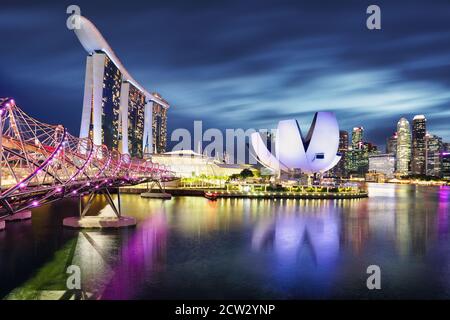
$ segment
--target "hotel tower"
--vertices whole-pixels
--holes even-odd
[[[90,137],[96,145],[105,145],[111,150],[117,150],[122,153],[141,158],[154,153],[162,153],[166,151],[167,119],[167,110],[170,106],[159,94],[147,92],[137,81],[132,78],[98,30],[86,17],[80,17],[80,28],[74,30],[83,47],[88,53],[86,68],[82,117],[80,132],[80,138]]]

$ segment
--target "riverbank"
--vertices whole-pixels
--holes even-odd
[[[164,191],[174,196],[186,196],[203,197],[205,191],[216,192],[218,198],[252,198],[275,199],[282,199],[286,198],[291,199],[351,199],[364,198],[368,197],[368,192],[364,191],[356,192],[275,192],[277,191],[269,192],[251,192],[229,191],[222,189],[188,189],[174,188],[168,189],[168,188]],[[145,192],[146,190],[142,188],[121,188],[119,192],[126,194],[139,194]]]

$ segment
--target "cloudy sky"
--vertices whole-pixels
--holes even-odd
[[[80,126],[86,54],[73,32],[66,28],[66,6],[78,3],[84,16],[88,17],[102,33],[130,73],[150,91],[157,91],[172,104],[169,114],[169,132],[178,127],[191,128],[193,120],[204,120],[204,128],[274,128],[278,120],[296,117],[306,131],[315,111],[327,110],[336,111],[341,129],[351,130],[353,126],[365,126],[367,140],[384,146],[386,136],[393,133],[398,119],[403,116],[411,119],[414,114],[423,113],[428,117],[428,130],[450,140],[450,1],[333,1],[235,0],[217,1],[210,0],[112,1],[2,1],[0,12],[0,96],[14,96],[21,107],[34,116],[46,122],[63,124],[77,135]],[[371,4],[379,4],[382,14],[382,30],[371,31],[366,28],[366,7]]]

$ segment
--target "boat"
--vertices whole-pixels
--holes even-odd
[[[218,193],[216,192],[206,192],[205,190],[204,195],[204,197],[210,200],[217,200],[218,196]]]

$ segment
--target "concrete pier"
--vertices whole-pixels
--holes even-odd
[[[171,194],[167,193],[160,193],[144,192],[146,193],[142,193],[139,195],[143,198],[147,198],[164,199],[171,199]]]
[[[123,216],[120,218],[109,216],[89,216],[81,217],[78,216],[74,217],[68,217],[63,220],[63,225],[67,227],[81,229],[114,229],[132,227],[136,226],[137,223],[135,218],[131,217],[127,217]]]
[[[14,221],[19,221],[31,219],[32,215],[32,214],[31,210],[24,210],[26,211],[19,212],[15,214],[11,215],[6,218],[5,217],[5,221],[11,222]]]
[[[1,220],[0,221],[0,231],[4,230],[5,228],[5,221]]]

